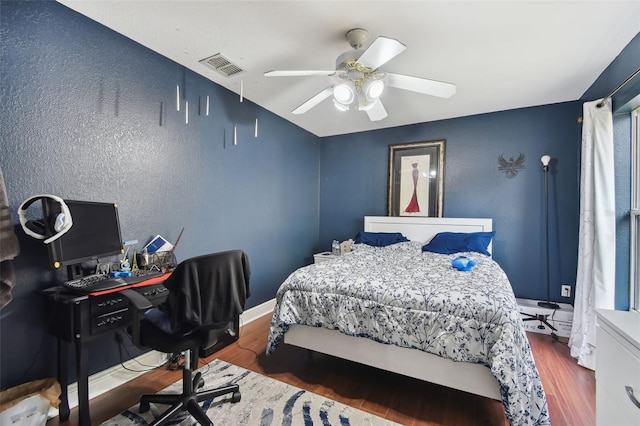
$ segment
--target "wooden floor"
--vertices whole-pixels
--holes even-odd
[[[269,326],[270,314],[243,327],[239,341],[200,361],[201,364],[217,358],[377,415],[405,425],[463,425],[507,425],[501,402],[469,394],[327,356],[283,344],[270,356],[264,356]],[[566,341],[555,341],[546,335],[527,333],[547,396],[552,425],[575,425],[586,426],[595,424],[595,380],[594,373],[577,365],[574,359],[570,357]],[[153,393],[181,379],[181,372],[158,368],[90,401],[92,424],[97,424],[136,404],[141,393]],[[77,409],[73,409],[69,422],[61,423],[77,425]],[[52,426],[58,425],[58,419],[47,422]]]

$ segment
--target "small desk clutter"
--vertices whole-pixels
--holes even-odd
[[[290,275],[278,290],[266,354],[272,353],[283,342],[502,401],[508,421],[517,425],[550,423],[546,397],[528,342],[514,294],[506,274],[491,257],[493,231],[491,219],[465,219],[410,217],[368,217],[364,219],[364,231],[356,237],[351,252],[338,256],[321,254],[315,258],[316,263],[299,269]]]

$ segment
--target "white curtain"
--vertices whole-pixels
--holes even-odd
[[[596,348],[595,333],[596,318],[595,308],[614,309],[615,281],[615,200],[614,166],[613,130],[611,102],[608,98],[600,109],[596,106],[600,101],[588,102],[583,105],[582,153],[581,168],[578,260],[573,321],[571,336],[569,342],[572,356],[578,359],[578,364],[595,371]]]

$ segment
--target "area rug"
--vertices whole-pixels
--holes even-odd
[[[340,426],[357,425],[386,426],[398,424],[365,412],[262,375],[216,359],[200,369],[205,380],[205,389],[238,383],[242,397],[239,403],[228,402],[230,395],[203,402],[207,414],[217,426],[234,426],[238,425],[263,426],[277,425],[288,426],[301,425],[306,426],[319,425],[326,426],[335,425]],[[151,404],[151,410],[143,414],[138,413],[138,405],[101,424],[105,426],[147,425],[168,406]],[[182,385],[180,380],[161,392],[180,393]],[[196,424],[192,416],[177,421],[172,424],[184,426]]]

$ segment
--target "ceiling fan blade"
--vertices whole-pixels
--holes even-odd
[[[265,77],[280,77],[303,76],[330,76],[336,74],[336,70],[279,70],[281,71],[274,70],[263,73]]]
[[[333,86],[329,86],[314,96],[292,111],[293,114],[301,114],[305,113],[309,110],[317,105],[325,99],[332,95],[333,91]]]
[[[378,99],[371,108],[366,111],[371,121],[378,121],[383,119],[387,117],[388,115],[380,99]]]
[[[405,50],[406,46],[397,40],[387,37],[379,36],[374,41],[365,51],[360,57],[357,62],[365,66],[375,70]]]
[[[384,80],[385,85],[406,90],[414,91],[425,94],[444,98],[448,98],[456,93],[456,85],[449,83],[432,80],[404,75],[391,73],[386,73]]]

